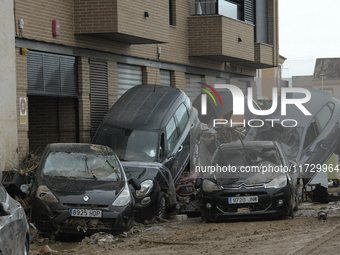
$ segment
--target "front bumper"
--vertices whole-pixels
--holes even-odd
[[[286,187],[279,189],[267,189],[263,188],[249,189],[237,189],[231,190],[231,189],[214,192],[208,192],[200,191],[198,195],[199,202],[202,214],[209,220],[213,221],[216,220],[223,220],[239,218],[263,218],[267,216],[282,216],[287,214],[291,201],[292,189],[288,184]],[[229,204],[228,197],[258,196],[258,203]]]
[[[31,218],[37,227],[39,231],[52,234],[52,233],[57,231],[61,233],[80,234],[90,235],[97,232],[106,232],[114,234],[119,234],[132,228],[133,224],[133,205],[131,203],[123,207],[115,207],[111,205],[107,207],[96,207],[96,205],[91,206],[87,205],[87,207],[79,205],[70,206],[66,206],[60,203],[56,204],[51,204],[45,203],[38,199],[32,204],[32,213]],[[102,218],[72,217],[68,209],[97,209],[102,210]]]

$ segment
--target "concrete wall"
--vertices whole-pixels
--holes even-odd
[[[13,165],[17,165],[18,161],[17,152],[17,112],[16,89],[16,73],[15,50],[15,28],[14,24],[13,1],[2,1],[0,11],[0,40],[1,44],[0,51],[0,123],[0,142],[1,170],[5,170],[10,169]]]

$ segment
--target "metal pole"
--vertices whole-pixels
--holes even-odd
[[[321,81],[322,89],[323,91],[323,78],[324,74],[322,72],[321,77]]]

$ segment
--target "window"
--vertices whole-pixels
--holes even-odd
[[[315,118],[314,118],[310,124],[307,130],[304,142],[303,149],[307,148],[308,146],[312,144],[319,134],[316,123]]]
[[[316,118],[318,121],[320,127],[320,131],[324,129],[324,128],[330,120],[331,119],[334,107],[334,104],[332,103],[328,103],[316,114]]]
[[[242,1],[233,1],[221,0],[219,1],[218,2],[218,13],[221,15],[226,16],[231,18],[240,20],[244,20],[244,7]]]
[[[182,134],[188,122],[189,117],[188,116],[187,109],[184,104],[181,104],[177,110],[176,109],[175,115],[176,119],[178,122],[180,133]]]
[[[177,0],[169,0],[169,22],[170,26],[176,26],[176,6],[175,1]]]
[[[168,151],[171,152],[175,146],[178,140],[178,135],[176,127],[176,124],[174,118],[172,117],[166,127],[166,133],[168,145]]]

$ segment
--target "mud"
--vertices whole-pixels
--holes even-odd
[[[40,249],[47,244],[58,253],[50,254],[66,254],[70,255],[99,254],[105,255],[112,254],[225,254],[299,254],[322,254],[331,253],[336,254],[340,247],[338,239],[340,232],[340,203],[325,204],[312,203],[308,201],[300,204],[299,211],[295,212],[294,218],[279,220],[237,221],[213,223],[205,223],[198,218],[174,217],[167,222],[147,225],[138,224],[131,231],[120,236],[101,235],[70,242],[62,242],[36,238],[31,247],[30,255],[40,254]],[[318,219],[318,214],[321,210],[327,213],[326,220]]]

